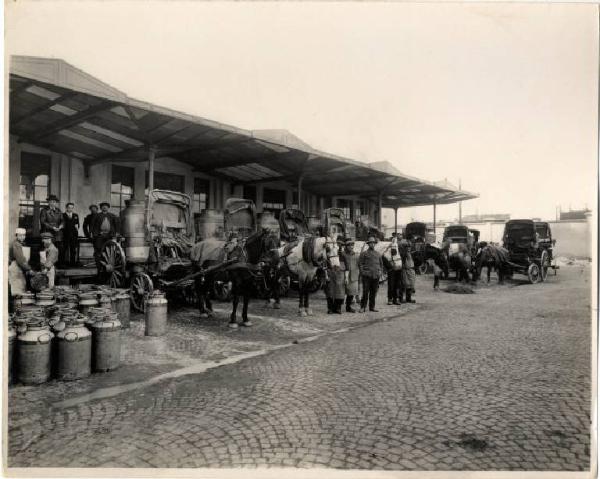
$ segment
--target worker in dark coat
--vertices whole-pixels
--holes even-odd
[[[26,256],[24,249],[24,244],[26,236],[26,230],[23,228],[17,228],[15,232],[15,238],[10,245],[9,252],[9,257],[8,278],[10,295],[13,296],[21,295],[27,291],[27,276],[32,275],[32,269]]]
[[[74,212],[74,203],[70,202],[66,204],[66,210],[63,214],[64,234],[64,243],[63,256],[60,260],[60,262],[70,267],[76,266],[78,247],[79,228],[80,224],[78,214]]]
[[[64,254],[63,239],[63,230],[64,226],[63,215],[58,206],[59,198],[55,195],[50,195],[47,200],[48,202],[48,206],[42,209],[40,213],[40,233],[48,232],[52,233],[54,237],[54,241],[55,245],[59,251],[59,258]]]
[[[370,312],[379,312],[375,308],[376,297],[379,285],[379,279],[383,270],[383,264],[381,256],[375,249],[375,245],[376,241],[374,237],[369,237],[367,243],[369,248],[360,254],[359,261],[359,267],[362,280],[363,293],[362,295],[360,312],[364,313],[368,302]]]
[[[346,312],[353,313],[357,311],[351,307],[355,297],[358,295],[360,273],[359,266],[359,255],[354,250],[354,240],[350,238],[345,241],[344,251],[340,255],[345,273]]]
[[[86,215],[83,222],[83,232],[85,237],[93,241],[91,230],[93,219],[98,212],[98,206],[94,204],[89,206],[90,214]]]
[[[416,275],[414,267],[414,262],[410,250],[410,243],[404,239],[400,243],[400,252],[402,259],[401,281],[402,287],[400,297],[401,303],[405,294],[405,303],[416,303],[412,296],[415,292],[415,287]]]
[[[333,255],[328,257],[327,265],[329,282],[328,280],[326,291],[328,310],[328,314],[342,314],[342,307],[345,297],[345,272],[341,264],[340,253],[344,243],[344,239],[338,236],[337,243],[337,247],[338,255]]]
[[[110,205],[107,201],[100,203],[101,211],[95,215],[92,221],[91,230],[91,234],[93,238],[94,254],[98,270],[98,274],[100,274],[102,269],[101,267],[100,256],[102,249],[105,243],[112,238],[116,237],[119,232],[119,222],[117,217],[113,214],[109,212]]]

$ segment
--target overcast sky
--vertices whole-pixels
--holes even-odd
[[[554,218],[557,204],[564,209],[594,205],[597,144],[597,14],[595,5],[574,5],[342,3],[275,3],[45,2],[7,2],[7,45],[12,53],[62,58],[133,97],[248,129],[286,128],[317,149],[365,161],[390,160],[401,172],[433,181],[445,178],[481,195],[463,204],[463,213],[510,213],[514,217]],[[419,208],[402,212],[402,219],[431,219],[431,208]],[[457,206],[439,208],[438,218],[457,217]]]

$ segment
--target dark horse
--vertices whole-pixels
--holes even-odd
[[[222,281],[231,283],[231,291],[233,306],[229,325],[233,328],[237,328],[237,307],[242,296],[243,304],[242,314],[243,326],[252,326],[247,315],[250,296],[264,297],[271,294],[272,283],[267,279],[273,277],[269,269],[276,266],[275,262],[277,241],[264,229],[243,240],[233,238],[226,242],[212,239],[197,243],[192,250],[191,256],[198,271],[213,266],[217,267],[217,271],[204,275],[199,275],[196,279],[196,289],[199,301],[199,307],[201,315],[211,314],[212,309],[209,297],[209,292],[214,282],[217,278]],[[274,294],[279,294],[276,287]],[[277,302],[279,296],[275,296]],[[219,268],[222,263],[224,267]]]
[[[508,258],[508,251],[502,247],[495,245],[484,243],[483,242],[476,256],[473,271],[473,280],[477,280],[480,278],[483,267],[487,267],[487,282],[490,283],[491,271],[493,270],[497,270],[498,280],[499,284],[503,284],[505,277],[510,276],[511,270]]]

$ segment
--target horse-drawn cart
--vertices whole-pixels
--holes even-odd
[[[404,239],[408,240],[410,244],[410,250],[415,266],[415,270],[420,274],[426,274],[428,265],[427,262],[427,254],[428,246],[435,242],[435,235],[428,232],[426,224],[421,222],[411,222],[406,225],[404,231]]]
[[[526,219],[508,221],[505,225],[503,240],[504,249],[508,250],[510,268],[512,272],[526,275],[531,284],[546,280],[549,269],[557,270],[558,266],[552,264],[553,258],[553,246],[556,242],[552,239],[549,224]]]
[[[100,273],[111,287],[119,288],[129,284],[131,300],[135,310],[144,311],[146,299],[162,279],[167,284],[188,275],[192,269],[189,254],[192,243],[192,225],[190,217],[191,202],[190,197],[182,193],[155,189],[149,193],[147,201],[131,200],[121,215],[121,237],[109,240],[103,246],[100,253]],[[177,282],[176,290],[160,287],[168,293],[178,292],[187,298],[191,298],[189,289],[193,282]]]
[[[469,279],[469,271],[472,269],[473,261],[477,253],[478,245],[478,231],[475,235],[466,225],[449,225],[444,230],[442,250],[446,258],[448,264],[448,268],[457,271],[457,279]],[[444,270],[444,274],[447,278],[448,272]]]

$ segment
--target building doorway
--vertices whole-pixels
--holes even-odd
[[[47,204],[47,200],[50,190],[51,158],[47,155],[36,154],[24,152],[21,155],[21,163],[19,197],[19,206],[18,227],[25,228],[29,238],[35,238],[39,237],[40,231],[40,214],[41,208]]]

